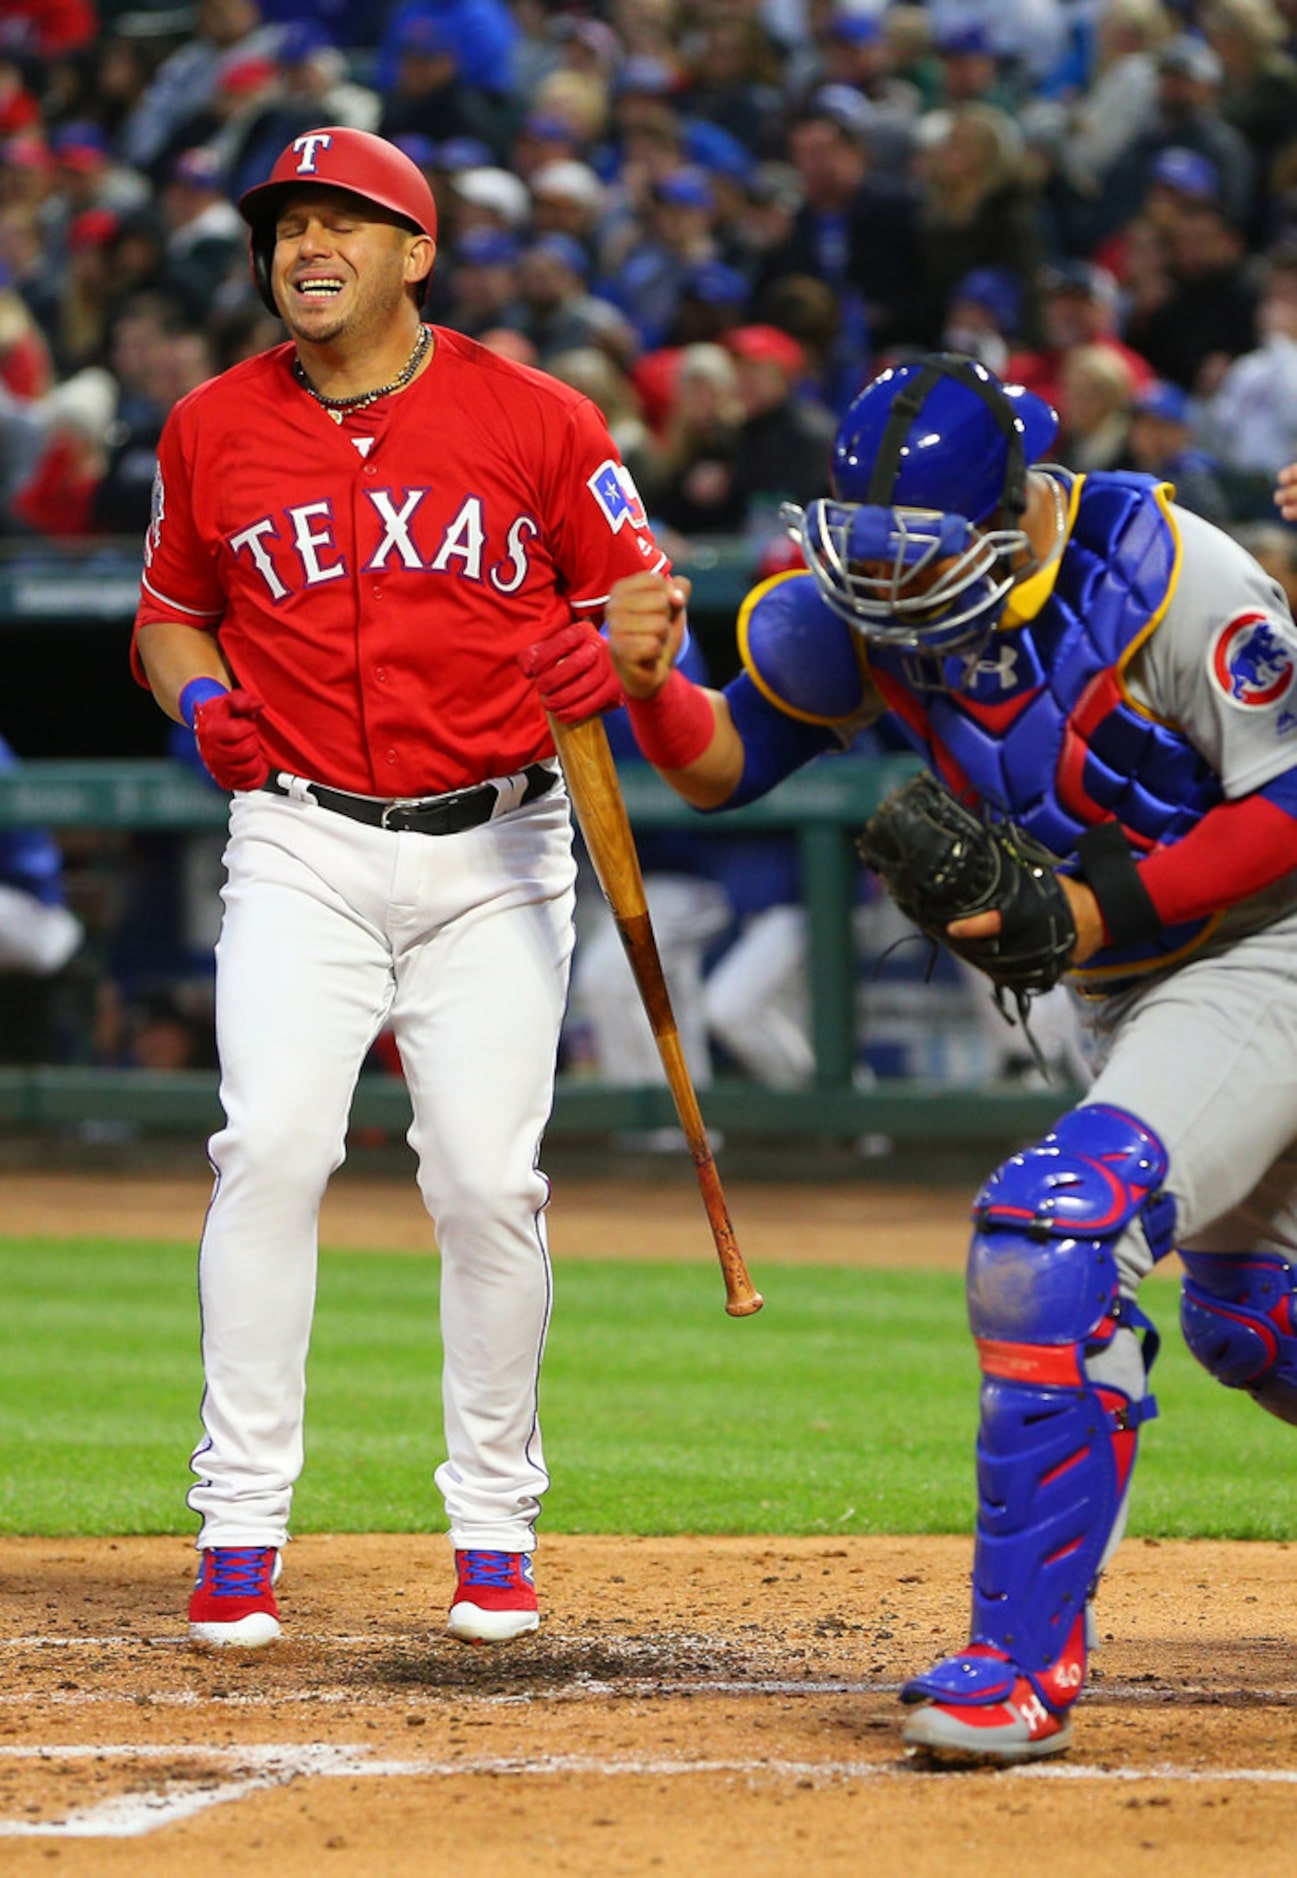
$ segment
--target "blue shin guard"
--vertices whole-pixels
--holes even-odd
[[[1171,1249],[1175,1206],[1163,1190],[1168,1158],[1156,1136],[1133,1116],[1115,1108],[1092,1104],[1070,1112],[1041,1143],[1004,1163],[978,1196],[968,1276],[969,1315],[984,1370],[978,1450],[978,1509],[970,1647],[904,1686],[902,1699],[934,1707],[905,1729],[907,1741],[937,1751],[981,1753],[987,1758],[1020,1759],[1066,1745],[1060,1719],[1084,1683],[1087,1601],[1120,1531],[1140,1424],[1156,1412],[1144,1384],[1158,1345],[1152,1327],[1120,1288],[1114,1248],[1131,1227],[1142,1229],[1155,1260]]]
[[[1181,1324],[1188,1347],[1201,1364],[1225,1386],[1246,1389],[1260,1406],[1286,1422],[1297,1424],[1297,1270],[1278,1255],[1216,1255],[1181,1251],[1187,1275],[1182,1287]]]

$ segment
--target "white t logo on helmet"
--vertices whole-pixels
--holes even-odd
[[[291,147],[296,152],[300,152],[300,159],[296,170],[299,175],[316,173],[316,157],[317,149],[331,147],[332,137],[327,133],[314,132],[302,135],[294,140]]]

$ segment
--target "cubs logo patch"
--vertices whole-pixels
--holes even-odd
[[[1281,699],[1290,689],[1297,667],[1292,636],[1261,612],[1248,612],[1228,622],[1217,635],[1211,654],[1211,675],[1216,686],[1231,702],[1247,708],[1265,708]]]
[[[643,503],[629,470],[613,459],[607,459],[588,480],[588,485],[606,519],[611,530],[616,534],[626,522],[636,529],[645,527],[647,519]]]

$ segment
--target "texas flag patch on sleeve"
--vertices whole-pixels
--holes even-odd
[[[645,527],[647,520],[644,505],[627,466],[612,459],[606,459],[588,480],[588,485],[611,530],[616,534],[626,522],[636,529]]]

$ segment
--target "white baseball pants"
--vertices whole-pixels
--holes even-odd
[[[538,1423],[538,1377],[550,1306],[551,1278],[543,1218],[549,1187],[536,1162],[549,1111],[572,945],[575,871],[567,800],[560,783],[544,797],[461,834],[438,836],[369,828],[312,803],[253,792],[233,798],[217,968],[216,1015],[225,1124],[208,1145],[216,1180],[200,1251],[205,1437],[195,1453],[189,1503],[203,1518],[198,1545],[280,1545],[286,1540],[292,1490],[302,1466],[305,1373],[315,1294],[318,1212],[329,1176],[342,1163],[349,1110],[360,1066],[378,1032],[390,1022],[409,1084],[419,1185],[440,1246],[445,1460],[436,1472],[455,1546],[530,1551],[539,1498],[548,1483]]]

